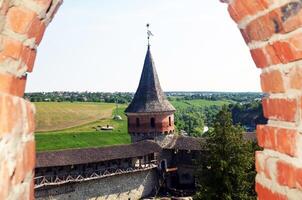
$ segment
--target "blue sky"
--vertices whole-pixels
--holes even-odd
[[[204,1],[198,0],[65,0],[55,18],[49,26],[38,49],[38,54],[33,73],[29,74],[28,79],[27,92],[40,91],[127,91],[134,92],[137,87],[147,47],[146,32],[146,22],[151,23],[150,28],[154,35],[151,41],[151,49],[162,87],[166,91],[260,91],[259,71],[254,65],[247,48],[235,24],[228,15],[226,5],[221,3],[217,0]]]

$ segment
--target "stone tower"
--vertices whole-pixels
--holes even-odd
[[[125,111],[128,118],[128,131],[131,136],[131,141],[135,142],[148,139],[156,140],[170,134],[174,134],[174,115],[175,109],[167,99],[163,91],[162,91],[150,50],[150,44],[148,47],[145,59],[142,73],[138,88],[132,101],[128,107]]]

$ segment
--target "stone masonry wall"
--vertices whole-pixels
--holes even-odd
[[[44,31],[61,3],[61,0],[0,0],[0,178],[0,199],[17,200],[25,200],[34,198],[33,182],[33,171],[35,164],[34,118],[35,107],[29,102],[23,99],[27,76],[27,72],[32,72],[38,46],[43,36]]]
[[[230,15],[237,24],[247,45],[249,46],[251,55],[256,65],[262,72],[260,77],[262,90],[269,95],[263,99],[262,103],[265,115],[269,120],[267,125],[261,125],[257,127],[257,132],[258,144],[265,150],[256,152],[256,168],[258,173],[256,177],[256,189],[259,200],[268,200],[272,199],[284,200],[288,199],[297,200],[302,199],[302,140],[301,136],[302,126],[302,27],[302,0],[223,0],[223,2],[227,2]]]
[[[56,200],[67,200],[71,199],[92,200],[105,200],[118,199],[127,200],[129,199],[134,200],[142,198],[140,197],[145,197],[155,191],[155,187],[158,187],[158,181],[157,176],[156,169],[143,171],[109,177],[96,180],[78,183],[62,185],[48,189],[44,189],[36,191],[36,200],[45,200],[49,199]]]

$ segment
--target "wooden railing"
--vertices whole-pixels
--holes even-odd
[[[39,176],[34,178],[35,184],[35,189],[40,188],[46,186],[52,186],[64,184],[74,182],[80,182],[98,179],[117,175],[130,173],[152,169],[157,167],[157,165],[153,164],[149,164],[147,165],[143,165],[139,167],[130,167],[126,169],[115,169],[101,170],[95,171],[92,173],[88,175],[80,174],[76,175],[56,176],[51,176],[53,175],[47,176]]]

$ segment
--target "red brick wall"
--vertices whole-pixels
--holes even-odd
[[[167,132],[174,131],[174,115],[172,114],[148,114],[144,115],[134,115],[128,116],[128,129],[129,133],[143,133],[156,132],[163,133]],[[155,128],[151,128],[151,117],[155,118]],[[136,126],[136,118],[139,118],[140,123],[139,127]],[[171,119],[171,127],[169,124],[169,116]]]
[[[27,76],[27,72],[32,72],[38,46],[43,36],[46,27],[53,17],[62,0],[0,0],[0,178],[0,199],[12,199],[21,200],[34,199],[34,188],[33,181],[35,161],[34,121],[35,108],[31,103],[23,99]]]
[[[256,153],[256,167],[257,171],[256,182],[256,189],[259,200],[288,199],[302,199],[302,141],[301,137],[302,101],[301,95],[302,85],[302,1],[298,0],[223,0],[228,3],[228,10],[230,15],[237,24],[247,45],[249,46],[251,55],[256,65],[261,71],[260,79],[263,92],[269,95],[262,100],[264,114],[269,120],[267,125],[261,125],[257,127],[257,132],[258,144],[265,149]]]

